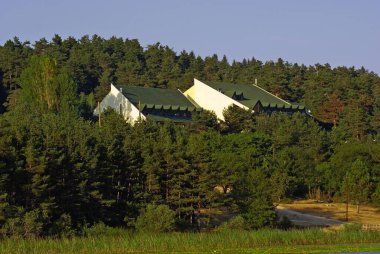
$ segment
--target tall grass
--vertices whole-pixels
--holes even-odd
[[[285,231],[270,229],[249,232],[245,231],[220,232],[204,233],[185,233],[149,234],[138,234],[130,231],[117,229],[113,230],[108,229],[103,235],[99,234],[95,234],[84,237],[79,237],[68,239],[55,239],[51,238],[45,239],[4,239],[0,241],[0,253],[60,253],[64,254],[69,253],[134,253],[138,252],[149,253],[166,253],[170,252],[177,253],[222,252],[227,253],[246,252],[251,252],[267,250],[283,249],[294,250],[294,246],[301,246],[302,251],[313,252],[309,245],[340,245],[346,251],[350,251],[345,247],[355,244],[359,244],[380,243],[380,233],[376,232],[349,231],[325,232],[319,229],[310,229]],[[316,250],[321,251],[320,247],[315,247]],[[380,248],[380,244],[374,247]]]

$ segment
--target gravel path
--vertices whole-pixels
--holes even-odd
[[[313,215],[299,212],[292,210],[286,208],[281,206],[277,206],[276,211],[279,217],[287,216],[295,225],[302,226],[326,226],[339,225],[345,223],[342,221],[337,220],[333,219],[330,219],[323,217]]]

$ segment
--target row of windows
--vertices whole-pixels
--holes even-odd
[[[143,114],[147,115],[148,114],[163,116],[168,116],[186,118],[191,118],[191,112],[186,111],[182,111],[176,110],[178,111],[168,110],[161,110],[149,109],[145,109],[144,111],[143,109]]]

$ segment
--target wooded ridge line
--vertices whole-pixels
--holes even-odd
[[[85,228],[101,223],[111,226],[133,227],[139,230],[199,230],[200,225],[209,229],[220,226],[217,217],[212,215],[212,211],[226,211],[237,216],[223,226],[250,229],[265,227],[283,227],[286,223],[277,221],[273,204],[297,197],[307,197],[327,201],[343,201],[359,205],[365,203],[380,205],[380,147],[379,143],[380,123],[380,79],[378,75],[363,68],[343,67],[330,68],[329,64],[308,66],[289,63],[281,59],[264,63],[254,58],[230,62],[215,55],[203,58],[191,52],[182,51],[178,54],[168,47],[157,43],[144,49],[137,40],[117,38],[104,39],[99,36],[61,39],[57,34],[50,42],[42,38],[32,46],[15,38],[0,46],[0,100],[1,104],[0,127],[0,227],[2,236],[16,235],[26,237],[44,235],[63,235],[81,234]],[[185,92],[194,85],[194,78],[215,88],[225,96],[248,107],[231,107],[218,111],[201,110],[192,115],[188,124],[178,125],[169,121],[138,121],[132,126],[117,111],[105,110],[102,114],[101,125],[93,114],[99,102],[110,92],[110,83],[136,87],[179,89]],[[327,129],[301,112],[267,112],[252,114],[254,102],[247,91],[240,89],[222,91],[226,84],[255,84],[256,79],[259,86],[289,104],[284,103],[282,109],[290,105],[305,105],[319,121],[329,124]],[[156,108],[135,98],[135,107],[145,113]],[[193,106],[170,104],[188,110]]]

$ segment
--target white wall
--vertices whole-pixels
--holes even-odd
[[[120,110],[120,106],[121,104],[122,114],[123,116],[126,121],[132,124],[137,120],[138,120],[139,116],[143,119],[145,119],[145,117],[142,113],[140,114],[138,109],[112,84],[111,85],[111,89],[110,91],[102,101],[100,104],[100,108],[101,112],[105,111],[108,108],[112,108],[118,112],[119,114]],[[98,106],[94,111],[94,115],[98,115]]]
[[[219,119],[224,120],[223,114],[223,110],[234,104],[244,109],[250,109],[242,104],[218,91],[211,87],[196,79],[194,79],[194,86],[184,93],[185,95],[190,97],[193,100],[201,107],[210,111],[214,111]]]

